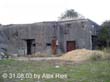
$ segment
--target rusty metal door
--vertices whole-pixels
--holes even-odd
[[[56,40],[52,40],[52,45],[51,43],[52,50],[52,54],[56,54],[56,50],[57,48],[56,44]]]
[[[76,48],[76,42],[74,41],[67,41],[67,52],[70,51],[77,49]]]

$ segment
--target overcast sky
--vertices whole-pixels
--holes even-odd
[[[10,24],[31,23],[43,21],[53,21],[58,19],[58,18],[65,10],[70,9],[75,9],[75,11],[79,12],[81,14],[87,18],[88,18],[98,23],[99,24],[101,24],[103,21],[108,20],[110,19],[110,0],[0,0],[0,23],[3,24]]]

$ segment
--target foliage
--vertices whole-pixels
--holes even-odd
[[[103,51],[104,52],[107,54],[104,54],[104,59],[109,60],[110,60],[110,47],[106,47],[108,48],[104,48]]]
[[[99,34],[99,38],[101,41],[105,41],[110,39],[109,31],[108,27],[103,27],[100,32]]]
[[[110,22],[109,21],[105,21],[101,26],[101,30],[100,30],[98,35],[98,39],[102,46],[107,47],[109,47],[110,41]]]
[[[93,61],[106,60],[110,60],[110,48],[104,48],[104,50],[103,48],[101,52],[95,52],[89,57],[88,61]]]
[[[94,53],[94,54],[90,56],[90,60],[94,61],[101,60],[102,59],[102,55],[97,53]]]
[[[78,13],[75,11],[73,10],[75,9],[70,9],[64,12],[64,13],[60,18],[60,19],[71,18],[78,17]]]
[[[110,27],[110,20],[103,22],[101,26],[103,26]]]
[[[103,48],[103,50],[102,51],[106,53],[110,53],[110,47],[106,47],[108,48]]]

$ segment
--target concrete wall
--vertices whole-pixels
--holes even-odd
[[[36,44],[35,47],[32,47],[32,51],[33,53],[38,52],[45,52],[48,47],[46,44],[51,42],[55,35],[59,43],[58,49],[59,48],[61,52],[66,52],[66,42],[69,41],[76,41],[76,44],[77,48],[81,48],[92,49],[91,35],[95,34],[91,31],[92,25],[87,19],[83,19],[85,20],[76,20],[66,21],[50,22],[44,22],[29,24],[23,24],[7,25],[3,26],[3,30],[2,31],[4,34],[5,35],[4,38],[6,38],[6,43],[4,43],[8,45],[7,51],[8,50],[9,53],[14,54],[16,53],[24,55],[27,51],[27,45],[24,39],[34,39],[36,40],[32,43]]]

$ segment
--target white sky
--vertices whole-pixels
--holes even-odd
[[[65,10],[70,9],[75,9],[75,11],[79,12],[81,14],[87,18],[88,18],[98,23],[99,24],[101,24],[103,21],[108,20],[110,19],[110,0],[0,0],[0,23],[3,24],[10,24],[31,23],[45,21],[53,21],[58,19],[58,18]]]

